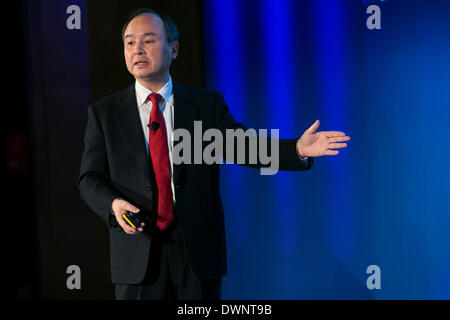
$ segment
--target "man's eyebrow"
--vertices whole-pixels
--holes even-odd
[[[156,36],[158,35],[154,32],[146,32],[148,33],[144,33],[143,36]],[[132,38],[137,37],[133,34],[128,34],[124,36],[124,40],[126,38]]]

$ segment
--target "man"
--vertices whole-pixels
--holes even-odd
[[[79,183],[80,195],[86,202],[109,226],[112,282],[116,284],[116,299],[220,299],[221,278],[226,274],[226,253],[223,209],[219,193],[219,164],[204,164],[174,163],[172,132],[182,128],[193,134],[195,121],[201,121],[203,129],[216,128],[223,132],[228,129],[246,129],[243,125],[236,122],[229,112],[221,94],[210,90],[185,86],[172,81],[169,72],[171,61],[177,57],[179,48],[177,28],[172,20],[149,9],[140,9],[131,15],[125,24],[122,33],[126,66],[136,80],[131,87],[107,97],[89,107]],[[346,147],[346,142],[351,139],[342,132],[316,132],[320,122],[316,121],[299,139],[279,140],[279,170],[308,170],[312,165],[312,157],[338,154],[337,149]],[[148,218],[139,225],[131,226],[122,216],[128,212],[141,215]],[[261,167],[260,163],[246,165]],[[248,145],[243,146],[248,156]]]

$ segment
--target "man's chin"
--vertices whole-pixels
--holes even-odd
[[[164,75],[149,72],[147,73],[141,73],[135,72],[137,73],[133,73],[133,76],[137,79],[146,82],[152,82],[161,81],[164,77]]]
[[[154,75],[151,71],[147,70],[138,70],[134,69],[132,74],[137,78],[152,78]]]

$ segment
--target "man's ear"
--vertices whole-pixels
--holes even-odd
[[[171,55],[172,59],[176,59],[177,55],[178,57],[179,47],[179,42],[177,41],[175,41],[170,44],[171,50]]]

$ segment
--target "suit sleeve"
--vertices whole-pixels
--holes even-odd
[[[239,164],[250,167],[257,168],[262,168],[269,166],[260,162],[260,158],[256,155],[259,155],[261,144],[265,144],[268,154],[272,155],[272,139],[276,139],[279,147],[278,152],[279,170],[290,171],[309,170],[312,166],[313,162],[313,158],[301,159],[298,154],[296,148],[297,139],[279,139],[268,137],[266,138],[259,136],[253,141],[256,141],[256,149],[252,149],[250,145],[250,139],[240,139],[241,143],[237,142],[236,138],[233,144],[229,139],[225,138],[223,156],[226,161]],[[217,93],[216,108],[216,122],[224,137],[227,137],[226,130],[231,129],[235,130],[242,129],[244,132],[248,130],[242,123],[238,123],[230,112],[228,107],[221,93]],[[245,163],[238,162],[237,156],[239,151],[244,152],[245,156]],[[227,146],[232,143],[234,151],[232,157],[227,152]],[[250,161],[250,155],[252,152],[257,154],[252,158],[256,159],[256,164]]]
[[[96,214],[109,226],[114,227],[116,222],[114,217],[110,213],[111,202],[116,198],[120,198],[120,194],[113,188],[109,182],[109,175],[107,155],[104,133],[99,122],[97,115],[93,106],[90,106],[88,110],[88,120],[84,140],[84,149],[81,161],[80,172],[78,183],[81,197]]]

